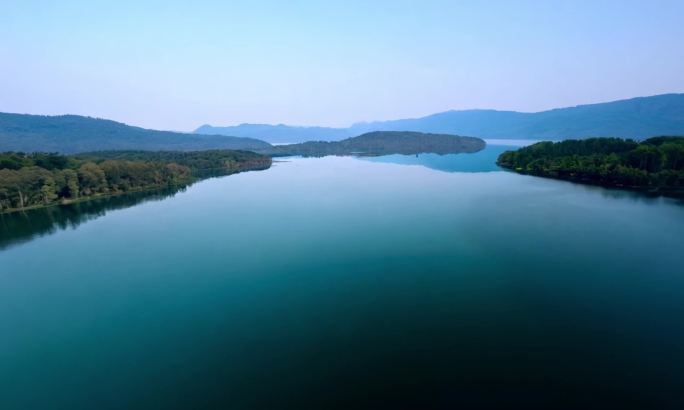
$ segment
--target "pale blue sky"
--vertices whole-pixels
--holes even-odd
[[[343,126],[359,121],[415,117],[451,109],[490,108],[528,111],[671,92],[684,92],[684,1],[454,1],[150,1],[55,1],[1,0],[0,5],[0,111],[45,114],[69,113],[109,118],[131,124],[160,129],[191,130],[204,123],[227,125],[248,122]]]

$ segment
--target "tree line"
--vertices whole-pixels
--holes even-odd
[[[674,196],[684,196],[684,137],[654,137],[641,142],[616,138],[594,138],[583,140],[567,140],[559,142],[540,142],[518,150],[503,152],[496,162],[501,166],[521,173],[593,184],[643,190]]]
[[[269,168],[271,161],[269,157],[245,151],[214,150],[198,152],[153,152],[135,151],[107,152],[66,156],[53,153],[26,153],[14,152],[0,153],[0,212],[47,205],[107,195],[161,188],[185,186],[200,178],[210,175],[228,174],[245,170]]]

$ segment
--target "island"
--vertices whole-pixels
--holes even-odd
[[[684,137],[663,136],[652,138],[639,142],[630,139],[610,138],[593,138],[581,140],[567,140],[559,142],[540,142],[517,150],[502,153],[496,162],[500,166],[524,174],[560,179],[589,184],[648,192],[653,194],[677,197],[684,197]]]
[[[29,154],[12,152],[0,153],[0,213],[69,203],[125,193],[184,187],[198,180],[212,176],[226,175],[244,171],[268,169],[271,165],[271,157],[247,151],[221,150],[181,152],[114,151],[72,155],[68,156],[52,153],[33,153]]]
[[[486,144],[483,139],[444,134],[435,134],[415,132],[387,131],[377,131],[363,134],[358,136],[337,141],[311,141],[302,143],[276,146],[256,151],[274,156],[287,156],[298,155],[302,156],[355,155],[375,156],[396,154],[411,155],[423,153],[448,154],[477,152],[485,148]]]

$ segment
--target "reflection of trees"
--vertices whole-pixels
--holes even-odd
[[[127,194],[92,200],[66,205],[60,205],[44,208],[5,214],[0,214],[0,250],[28,241],[35,238],[69,228],[74,228],[85,222],[104,216],[109,211],[126,208],[150,201],[156,201],[171,197],[186,188],[171,188],[161,190]]]

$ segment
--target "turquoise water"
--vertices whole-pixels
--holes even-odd
[[[430,154],[408,155],[390,155],[374,157],[360,157],[357,159],[381,163],[390,163],[406,165],[416,165],[421,166],[435,170],[447,172],[484,172],[501,171],[502,169],[496,165],[496,161],[499,155],[504,152],[516,148],[509,146],[489,146],[488,148],[479,152],[465,155],[448,155]]]
[[[570,406],[681,408],[684,372],[684,206],[677,201],[497,171],[485,152],[480,165],[463,156],[363,159],[333,157],[279,161],[269,170],[206,180],[180,192],[123,198],[78,208],[70,207],[2,216],[0,243],[0,409],[217,408],[554,408]]]

